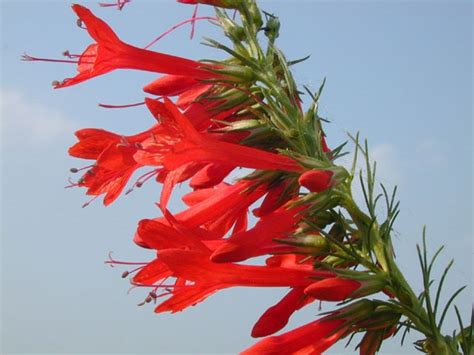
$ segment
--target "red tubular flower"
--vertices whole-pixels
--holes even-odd
[[[331,171],[319,170],[309,170],[304,173],[299,177],[298,181],[301,186],[306,187],[309,191],[314,192],[321,192],[327,189],[331,186],[330,183],[333,174]]]
[[[349,298],[355,298],[364,296],[375,293],[383,289],[386,285],[385,277],[374,275],[372,276],[367,276],[362,279],[354,279],[338,277],[333,278],[316,282],[305,289],[305,294],[320,300],[327,301],[341,301]]]
[[[288,157],[258,149],[231,143],[210,138],[199,133],[189,121],[170,100],[164,97],[164,104],[154,100],[146,99],[146,104],[155,117],[159,119],[167,132],[168,136],[156,144],[151,141],[135,158],[144,165],[162,165],[169,171],[174,170],[185,164],[192,162],[210,162],[264,170],[301,171],[300,167],[295,161]]]
[[[195,232],[195,229],[201,227],[206,229],[207,237],[205,238],[212,239],[221,238],[239,219],[242,214],[246,213],[248,207],[262,196],[266,191],[266,185],[254,186],[254,182],[242,180],[233,185],[222,184],[208,193],[208,197],[195,204],[191,207],[175,215],[174,218],[180,223]],[[134,240],[138,245],[147,248],[152,248],[142,236],[136,232]],[[156,221],[167,224],[166,219],[161,218],[157,218]]]
[[[233,235],[225,241],[222,246],[215,250],[211,256],[211,260],[218,263],[225,262],[233,262],[242,261],[255,256],[266,254],[265,247],[268,247],[268,244],[277,244],[271,239],[281,237],[294,230],[295,224],[303,217],[299,214],[305,207],[301,206],[299,207],[290,209],[283,207],[276,211],[261,218],[252,229]]]
[[[314,283],[308,286],[304,291],[306,295],[313,297],[319,300],[328,301],[341,301],[347,298],[357,290],[361,287],[361,283],[358,281],[350,279],[345,279],[336,277],[334,278],[326,279]]]
[[[95,164],[86,172],[78,182],[78,186],[84,187],[88,188],[87,194],[97,196],[105,193],[104,204],[107,205],[113,202],[119,195],[125,186],[133,172],[141,166],[133,157],[142,142],[158,132],[161,128],[157,124],[148,130],[132,136],[120,136],[114,133],[99,129],[88,128],[77,131],[76,134],[80,141],[69,148],[69,154],[72,156],[85,159],[92,159],[96,160]]]
[[[268,309],[259,319],[254,326],[251,333],[252,337],[262,337],[270,335],[282,329],[287,324],[290,317],[293,313],[314,300],[313,298],[309,297],[304,294],[304,288],[298,287],[292,289],[276,304]]]
[[[104,201],[104,205],[108,205],[114,201],[121,193],[131,176],[140,166],[132,157],[136,152],[136,148],[132,146],[122,146],[112,144],[101,154],[97,160],[96,165],[85,173],[78,184],[79,186],[88,188],[87,194],[95,196],[105,194]]]
[[[299,354],[319,354],[326,350],[341,338],[346,330],[344,327],[336,332],[336,330],[344,324],[345,320],[341,319],[327,320],[323,318],[277,336],[268,337],[255,344],[240,354],[243,355],[256,355],[269,354],[276,355]]]
[[[202,69],[202,63],[175,56],[168,55],[135,47],[122,42],[110,27],[102,20],[98,18],[88,9],[79,5],[73,5],[73,9],[76,13],[81,21],[86,25],[87,30],[96,43],[89,45],[79,58],[77,70],[80,72],[75,77],[66,79],[62,82],[55,85],[55,89],[70,86],[117,69],[132,69],[176,75],[188,76],[197,79],[205,79],[216,75]]]
[[[179,95],[193,87],[197,85],[201,85],[199,81],[192,77],[179,75],[166,75],[161,77],[146,85],[143,89],[147,93],[159,96],[174,96]]]
[[[198,172],[194,175],[189,184],[193,189],[202,189],[212,187],[222,182],[225,177],[236,168],[232,165],[215,163],[208,164]]]
[[[254,216],[258,217],[262,217],[270,213],[279,208],[285,204],[292,199],[295,198],[298,192],[298,188],[293,188],[289,189],[288,186],[290,182],[284,181],[279,184],[273,187],[267,194],[259,207],[253,210]]]
[[[235,264],[231,263],[219,264],[210,261],[208,255],[196,251],[177,249],[168,249],[159,252],[159,259],[169,267],[175,277],[182,278],[200,284],[221,285],[224,287],[239,286],[256,287],[289,287],[306,286],[313,281],[308,278],[320,278],[333,277],[332,273],[325,271],[278,267],[259,266]]]

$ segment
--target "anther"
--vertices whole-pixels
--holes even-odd
[[[124,271],[121,276],[123,278],[124,278],[128,277],[129,273],[129,271]]]
[[[146,303],[150,303],[153,299],[150,295],[148,295],[145,300]]]
[[[137,181],[135,185],[138,189],[139,188],[142,187],[143,183],[144,182],[138,181]]]
[[[76,168],[75,168],[71,168],[70,171],[72,173],[76,173],[80,170]]]
[[[77,19],[76,23],[78,27],[83,28],[84,28],[83,25],[83,21],[81,19]]]
[[[55,80],[50,84],[55,87],[60,85],[62,83],[60,81],[56,80]]]

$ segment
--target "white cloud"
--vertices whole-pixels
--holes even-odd
[[[66,117],[60,112],[44,105],[33,103],[27,98],[19,92],[3,90],[0,94],[1,131],[2,135],[2,143],[8,146],[16,144],[26,145],[30,147],[50,145],[54,144],[59,138],[70,136],[77,126],[74,122]]]
[[[394,146],[390,144],[382,144],[374,147],[371,151],[371,159],[377,162],[377,169],[376,173],[380,182],[388,186],[392,186],[399,185],[402,181],[403,175],[398,157],[397,156],[397,152]]]
[[[446,159],[446,157],[442,150],[443,149],[441,145],[438,141],[433,138],[425,138],[419,140],[415,147],[415,152],[419,158],[424,162],[430,165],[434,166],[438,166],[442,164]]]

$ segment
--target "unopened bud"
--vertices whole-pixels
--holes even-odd
[[[333,173],[332,171],[324,170],[309,170],[304,173],[299,177],[298,181],[301,186],[306,187],[309,191],[314,192],[321,192],[329,188],[331,184],[330,184]]]
[[[221,19],[220,17],[220,22],[226,35],[233,40],[233,41],[238,43],[242,41],[245,37],[245,32],[243,28],[233,21],[226,17],[222,17]]]

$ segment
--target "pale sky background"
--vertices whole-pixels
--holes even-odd
[[[67,156],[67,147],[74,143],[73,130],[83,127],[101,127],[126,134],[139,132],[154,122],[145,109],[107,110],[97,107],[98,102],[122,104],[143,100],[141,87],[157,76],[151,73],[118,71],[71,88],[52,91],[50,83],[75,73],[73,65],[20,62],[23,52],[43,57],[59,57],[62,51],[81,52],[90,42],[88,35],[77,27],[68,1],[2,1],[1,5],[2,61],[1,81],[2,203],[1,207],[2,265],[1,353],[51,354],[94,353],[166,354],[171,353],[237,353],[256,341],[249,336],[253,324],[263,312],[284,294],[286,290],[238,288],[226,290],[179,314],[154,314],[152,306],[136,307],[145,295],[138,289],[127,295],[128,283],[119,277],[123,269],[113,269],[103,264],[110,250],[121,260],[151,260],[151,253],[132,244],[132,237],[139,219],[158,216],[153,204],[159,196],[159,186],[150,184],[104,208],[99,200],[84,210],[80,207],[88,199],[80,189],[65,189],[70,168],[87,164]],[[435,275],[454,256],[456,260],[445,289],[451,292],[465,284],[472,285],[472,37],[473,7],[470,1],[261,1],[261,7],[280,16],[282,27],[279,45],[291,60],[311,54],[310,59],[294,68],[298,82],[316,89],[325,75],[328,83],[322,98],[322,113],[333,122],[326,127],[330,145],[335,146],[347,139],[346,132],[359,132],[370,141],[374,158],[379,161],[380,181],[389,186],[398,185],[402,211],[396,226],[395,242],[400,266],[418,292],[422,289],[414,244],[421,241],[422,225],[427,224],[430,250],[446,245]],[[125,41],[141,47],[176,23],[191,16],[193,8],[171,1],[135,1],[122,12],[99,7],[95,1],[82,1],[108,22]],[[202,23],[197,26],[196,40],[189,41],[189,27],[179,30],[157,44],[154,50],[200,59],[215,55],[199,44],[199,36],[218,36],[210,24]],[[404,354],[414,352],[410,343],[420,338],[413,334],[402,349],[399,345],[400,337],[385,342],[382,353]],[[287,330],[314,319],[319,314],[315,304],[302,310],[292,318]],[[472,301],[472,286],[457,299],[467,323]],[[354,342],[346,351],[343,342],[332,349],[328,354],[353,353]],[[452,311],[444,330],[449,335],[456,326]],[[180,208],[178,192],[171,205],[174,211]],[[202,6],[199,14],[212,14],[212,9]]]

